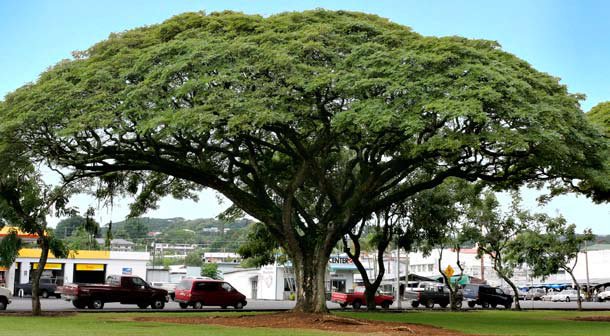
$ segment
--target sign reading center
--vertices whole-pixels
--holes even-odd
[[[350,264],[354,262],[349,258],[345,257],[344,257],[330,257],[329,259],[329,263],[336,264]]]

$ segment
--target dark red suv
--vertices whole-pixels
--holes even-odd
[[[246,297],[226,282],[217,280],[185,279],[175,289],[175,300],[181,308],[186,309],[189,305],[196,309],[200,309],[204,306],[219,306],[224,309],[231,305],[236,309],[241,309],[247,304]]]

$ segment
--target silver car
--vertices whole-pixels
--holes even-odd
[[[573,301],[577,301],[578,299],[578,292],[575,290],[564,290],[560,292],[553,295],[552,300],[553,302],[562,301],[568,302]]]

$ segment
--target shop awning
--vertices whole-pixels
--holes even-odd
[[[104,271],[104,264],[76,264],[75,267],[76,267],[76,271]]]

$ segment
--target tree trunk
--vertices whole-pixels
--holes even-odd
[[[577,281],[573,274],[572,270],[571,270],[567,267],[563,269],[570,275],[572,279],[574,284],[575,284],[575,288],[577,292],[577,299],[578,309],[579,311],[582,310],[582,299],[580,293],[580,286]]]
[[[298,312],[313,313],[329,313],[326,305],[325,286],[325,278],[329,256],[323,249],[312,251],[304,251],[292,259],[293,262],[297,286],[296,297],[296,304],[293,310]]]
[[[521,310],[519,299],[519,294],[518,290],[516,286],[510,279],[497,269],[495,269],[496,273],[510,286],[513,291],[514,300],[515,306],[515,310]]]
[[[444,280],[445,286],[449,289],[450,293],[449,297],[450,309],[452,311],[456,311],[460,309],[457,306],[457,292],[453,287],[451,284],[451,280],[444,272],[441,265],[442,265],[442,259],[444,246],[441,246],[439,252],[438,266],[438,270],[441,274]]]
[[[40,284],[40,280],[47,262],[49,250],[48,242],[46,237],[42,233],[39,245],[41,249],[41,254],[39,260],[37,269],[34,272],[32,280],[32,316],[39,316],[42,314],[40,300],[40,290],[39,292]]]

